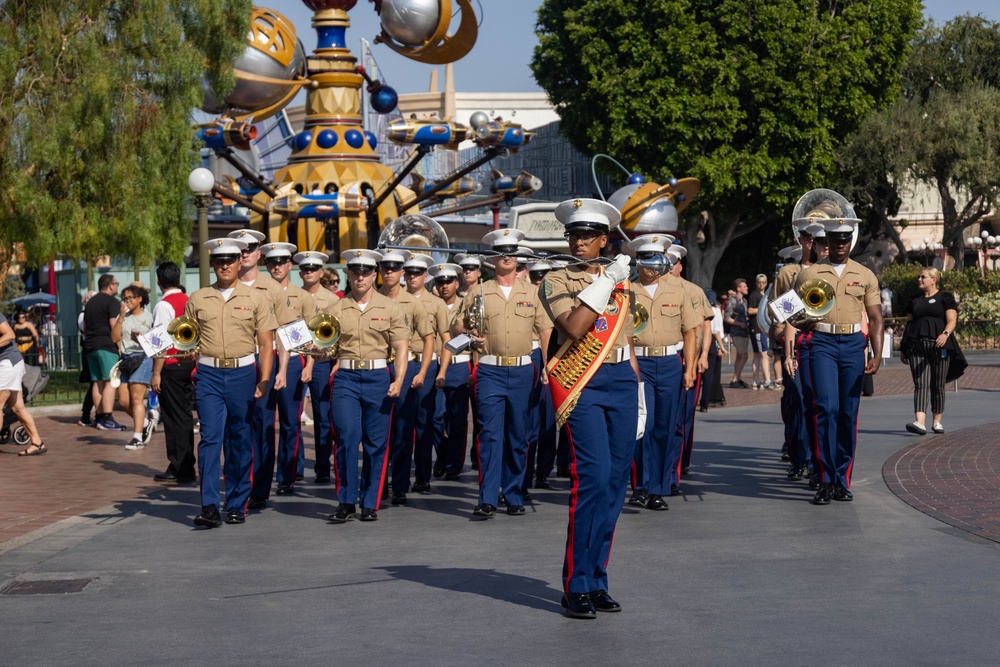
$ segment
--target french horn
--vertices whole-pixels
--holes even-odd
[[[804,282],[797,290],[798,295],[803,302],[805,309],[797,319],[799,322],[806,321],[818,322],[823,320],[828,313],[834,308],[836,299],[835,290],[828,281],[818,278],[814,278]]]
[[[338,319],[333,315],[326,313],[318,313],[310,319],[307,325],[309,329],[314,345],[319,348],[328,348],[333,346],[338,342],[341,335],[341,325]]]
[[[187,316],[182,316],[174,319],[168,324],[166,331],[170,337],[175,348],[180,351],[190,351],[197,348],[200,340],[200,328],[197,322],[194,318]]]
[[[647,308],[640,302],[636,301],[634,304],[634,335],[638,335],[648,328],[650,320],[650,316]]]

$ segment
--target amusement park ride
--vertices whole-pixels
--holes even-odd
[[[294,242],[300,249],[325,251],[336,257],[341,249],[376,246],[387,224],[405,214],[421,214],[421,209],[477,192],[482,186],[467,175],[495,158],[518,151],[533,137],[521,125],[477,111],[466,125],[453,119],[404,118],[396,111],[398,96],[392,88],[370,77],[345,44],[350,14],[358,0],[302,0],[313,12],[312,25],[318,36],[316,51],[307,56],[292,24],[275,11],[255,6],[245,52],[234,64],[237,87],[222,100],[205,84],[203,110],[218,117],[196,128],[195,137],[243,176],[212,185],[212,193],[250,208],[250,226],[265,233],[270,240]],[[431,65],[451,63],[465,56],[475,44],[479,26],[469,0],[369,0],[380,17],[382,33],[374,40],[407,58]],[[608,199],[623,211],[622,233],[670,232],[677,229],[677,213],[699,192],[698,179],[671,179],[666,186],[648,183],[639,174],[630,174],[627,184]],[[283,110],[302,89],[306,92],[304,128],[284,138],[291,151],[286,163],[269,178],[246,159],[265,120],[284,117]],[[526,172],[507,177],[494,168],[489,198],[423,213],[428,217],[506,202],[539,191],[542,181]],[[479,150],[479,156],[437,179],[412,174],[412,189],[402,183],[426,155],[435,150],[456,150],[463,141],[471,141]],[[405,163],[395,170],[383,163],[376,148],[380,140],[414,148]],[[380,138],[363,127],[362,105],[364,91],[374,112],[391,116]],[[458,27],[449,33],[454,17]]]

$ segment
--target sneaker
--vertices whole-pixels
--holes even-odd
[[[90,420],[85,420],[81,418],[77,421],[77,425],[84,427],[95,427],[96,425],[94,421]]]
[[[300,424],[306,426],[313,426],[315,421],[306,414],[302,413],[300,420]]]
[[[145,448],[145,443],[138,439],[133,438],[130,442],[125,445],[125,450],[137,450]]]
[[[940,422],[933,424],[932,431],[937,434],[942,434],[946,431],[945,430],[943,426]]]
[[[767,386],[767,389],[772,390],[779,391],[783,390],[783,387],[781,383],[777,383],[773,382]]]
[[[147,418],[144,422],[142,433],[142,445],[148,444],[153,434],[155,426],[155,422],[151,419]]]
[[[751,387],[753,391],[757,391],[759,389],[763,386],[762,383],[757,383],[759,382],[755,381],[752,383],[752,387]]]
[[[116,422],[113,417],[105,417],[107,418],[96,420],[95,424],[97,428],[101,430],[118,431],[123,431],[127,430],[127,427]]]
[[[160,413],[158,409],[154,408],[150,408],[147,412],[147,417],[152,423],[151,432],[155,432],[160,420]]]
[[[905,427],[908,432],[913,433],[919,435],[926,435],[927,431],[926,426],[915,421],[911,423],[907,423]]]

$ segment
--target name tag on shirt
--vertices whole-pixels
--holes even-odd
[[[308,326],[303,319],[300,319],[282,326],[277,329],[278,336],[286,350],[291,351],[312,343],[312,338]]]
[[[160,325],[139,336],[138,341],[147,357],[152,357],[167,350],[174,345],[166,331],[168,325]]]

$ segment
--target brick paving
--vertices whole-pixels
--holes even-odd
[[[0,544],[67,518],[75,517],[114,503],[136,498],[169,495],[174,487],[154,483],[151,476],[164,470],[167,464],[162,433],[155,434],[145,450],[125,451],[124,446],[131,432],[113,433],[77,426],[78,409],[67,405],[63,415],[39,416],[35,417],[48,449],[47,455],[24,458],[15,454],[21,448],[11,443],[0,445]],[[913,392],[908,368],[895,361],[881,369],[876,378],[876,395],[898,395]],[[1000,388],[1000,365],[979,365],[970,367],[961,381],[962,390]],[[777,404],[781,391],[730,389],[726,387],[727,407]],[[313,451],[311,428],[305,428],[307,453]],[[956,434],[938,438],[935,442],[952,442]],[[726,367],[722,377],[731,378],[731,367]],[[130,421],[119,413],[117,418],[122,423]],[[993,526],[996,535],[1000,535],[1000,523]],[[994,470],[1000,470],[1000,463],[994,459]],[[910,488],[907,495],[915,497],[915,489]],[[981,465],[978,458],[968,464]],[[993,517],[1000,518],[993,505]]]
[[[890,490],[903,501],[927,515],[950,525],[994,542],[1000,543],[1000,489],[998,483],[1000,472],[1000,450],[997,446],[997,435],[1000,431],[1000,422],[973,428],[968,428],[938,436],[927,436],[919,443],[901,450],[889,458],[883,466],[883,477]]]

